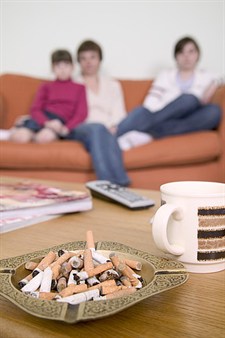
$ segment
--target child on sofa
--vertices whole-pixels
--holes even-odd
[[[73,129],[85,120],[87,116],[87,107],[85,87],[81,84],[76,83],[71,80],[73,69],[73,62],[71,54],[66,50],[56,50],[51,56],[52,69],[56,79],[53,81],[44,82],[40,87],[32,104],[30,113],[31,117],[22,121],[13,129],[10,138],[13,142],[26,143],[32,141],[39,143],[47,143],[55,140],[59,138],[68,138],[73,131]]]

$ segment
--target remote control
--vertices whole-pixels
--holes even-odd
[[[109,201],[118,203],[123,205],[131,209],[137,209],[148,208],[155,205],[154,201],[146,197],[140,195],[134,192],[129,189],[116,184],[112,183],[108,181],[101,180],[98,180],[94,181],[90,181],[86,183],[86,187],[90,189],[92,195]]]

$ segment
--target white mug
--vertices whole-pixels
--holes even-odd
[[[214,182],[192,181],[183,181],[179,182],[173,182],[164,184],[160,187],[161,195],[161,206],[156,212],[153,219],[152,232],[154,241],[158,248],[167,253],[171,254],[184,264],[186,268],[189,272],[204,273],[220,271],[225,269],[225,184]]]

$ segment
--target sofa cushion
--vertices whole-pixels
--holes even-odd
[[[123,153],[126,169],[136,169],[159,166],[176,165],[200,163],[216,159],[221,153],[221,146],[220,148],[218,133],[211,131],[203,132],[188,134],[180,136],[168,137],[164,139],[154,141],[143,146],[137,147]],[[47,169],[60,170],[83,171],[92,171],[91,158],[80,143],[73,141],[55,141],[47,145],[30,143],[26,144],[17,144],[10,142],[1,142],[0,149],[1,155],[0,168],[28,169]]]
[[[222,147],[218,133],[215,131],[206,131],[204,132],[198,132],[164,138],[156,140],[143,146],[134,148],[124,153],[124,157],[126,168],[132,169],[162,166],[169,166],[184,165],[198,163],[202,163],[215,160],[222,154]]]
[[[62,170],[64,169],[74,171],[78,170],[83,171],[92,169],[91,158],[80,143],[73,141],[56,141],[48,144],[37,144],[35,143],[19,144],[11,142],[1,142],[0,149],[1,157],[0,166],[1,168],[28,169],[45,169]]]

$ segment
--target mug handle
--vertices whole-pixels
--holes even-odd
[[[168,222],[170,217],[173,216],[174,219],[180,221],[183,217],[183,213],[182,209],[172,204],[164,204],[157,210],[154,216],[152,224],[152,232],[155,243],[159,249],[163,250],[162,251],[170,253],[174,255],[180,255],[184,253],[184,248],[179,245],[173,244],[168,242],[167,232]]]

